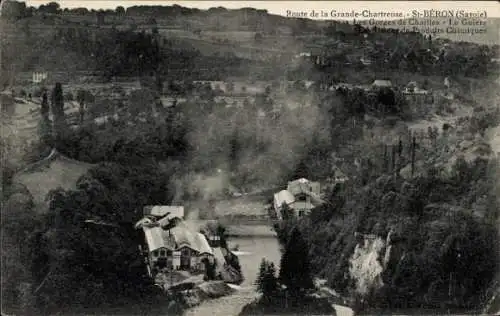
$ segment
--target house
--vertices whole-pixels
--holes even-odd
[[[317,182],[312,182],[306,179],[302,178],[297,180],[289,182],[286,190],[283,190],[275,194],[273,203],[277,218],[281,220],[284,218],[282,211],[285,204],[291,211],[292,209],[294,216],[301,217],[307,215],[314,208],[324,203],[324,202],[320,197],[320,184]]]
[[[319,196],[320,192],[320,186],[319,182],[312,182],[304,178],[288,182],[287,189],[287,191],[291,193],[293,196],[297,196],[297,195],[309,192],[311,192]]]
[[[149,266],[153,274],[157,271],[161,271],[163,269],[171,269],[173,265],[172,264],[172,254],[175,249],[175,245],[171,239],[166,235],[164,230],[160,226],[152,227],[147,227],[143,226],[143,230],[146,244],[147,248],[147,255]]]
[[[166,97],[160,97],[160,101],[162,106],[165,108],[167,108],[174,107],[180,103],[184,103],[188,100],[185,98],[180,98],[168,96],[164,96]]]
[[[203,263],[204,258],[205,259],[209,260],[209,262],[213,260],[214,256],[214,252],[209,243],[207,239],[203,234],[198,232],[195,236],[196,242],[198,246],[199,258],[200,263]]]
[[[419,88],[417,83],[414,81],[410,82],[409,82],[405,88],[404,87],[403,93],[409,95],[426,95],[430,93],[427,90]]]
[[[311,53],[309,52],[302,52],[298,54],[294,57],[296,58],[311,57]]]
[[[329,91],[334,91],[338,89],[349,89],[349,90],[354,88],[354,86],[353,84],[345,83],[337,83],[329,88]]]
[[[392,86],[392,82],[389,80],[381,80],[377,79],[372,83],[372,87],[375,88],[391,88]]]
[[[172,236],[176,246],[176,251],[180,252],[180,262],[176,265],[174,265],[174,269],[185,270],[190,270],[197,267],[199,262],[198,259],[199,251],[195,237],[195,233],[190,231],[185,223],[181,223],[181,224],[174,227],[167,232]]]
[[[142,225],[147,252],[147,259],[150,270],[154,274],[160,271],[165,270],[169,271],[174,270],[197,271],[204,271],[204,259],[208,259],[212,263],[214,259],[214,251],[210,245],[205,235],[191,230],[185,222],[180,221],[173,228],[165,229],[158,225]]]
[[[286,205],[290,207],[294,202],[295,201],[295,197],[290,192],[286,190],[282,190],[274,195],[274,206],[278,219],[282,219],[283,217],[281,213],[281,212],[283,205]]]
[[[47,79],[48,77],[48,76],[47,72],[33,72],[32,77],[32,78],[33,83],[40,83]]]

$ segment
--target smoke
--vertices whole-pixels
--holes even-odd
[[[208,117],[192,119],[192,128],[189,134],[189,142],[194,150],[189,161],[192,170],[214,170],[207,175],[194,174],[190,175],[191,185],[187,190],[192,193],[197,192],[201,198],[205,200],[216,197],[227,191],[244,191],[257,190],[279,184],[295,169],[297,165],[307,152],[314,137],[329,137],[329,124],[326,120],[321,109],[309,100],[302,101],[300,107],[292,108],[292,104],[301,102],[290,98],[283,101],[284,104],[277,117],[272,114],[255,113],[251,108],[235,109],[217,109]]]

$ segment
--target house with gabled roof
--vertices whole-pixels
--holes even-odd
[[[372,83],[372,87],[375,88],[391,88],[392,86],[392,82],[389,80],[383,80],[377,79]]]
[[[303,178],[288,182],[287,189],[279,192],[275,194],[273,204],[277,218],[281,220],[286,216],[283,212],[283,208],[286,206],[291,210],[296,217],[301,217],[309,214],[312,209],[324,203],[320,196],[320,186],[319,182],[313,182]]]
[[[203,271],[204,267],[203,259],[209,259],[209,262],[213,262],[214,252],[207,239],[203,234],[191,230],[185,222],[176,216],[168,219],[170,213],[159,219],[155,218],[148,210],[148,215],[136,223],[136,229],[142,229],[144,236],[144,240],[147,256],[148,267],[153,275],[165,269],[168,271],[174,270]],[[166,220],[171,221],[167,224],[161,222]],[[155,214],[165,214],[162,212],[152,212]]]
[[[147,255],[149,266],[153,272],[172,267],[172,254],[175,249],[175,245],[173,241],[165,234],[163,229],[159,226],[149,227],[143,226],[142,229],[144,234],[147,251],[148,255]]]

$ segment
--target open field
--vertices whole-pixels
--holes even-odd
[[[25,185],[31,193],[34,199],[35,204],[41,206],[48,202],[45,200],[47,195],[50,191],[58,188],[62,188],[67,190],[76,188],[76,181],[89,170],[93,165],[86,163],[69,159],[57,153],[53,152],[49,157],[28,167],[16,174],[13,181]]]

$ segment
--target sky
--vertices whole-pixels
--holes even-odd
[[[118,6],[128,7],[136,5],[161,5],[166,6],[177,4],[184,7],[204,9],[208,9],[212,7],[224,7],[228,9],[235,9],[245,7],[252,7],[258,9],[264,9],[273,14],[287,16],[287,11],[298,12],[306,12],[309,18],[321,19],[319,17],[310,17],[311,11],[319,12],[321,10],[329,14],[332,10],[345,12],[369,10],[373,12],[402,13],[405,17],[409,17],[415,9],[421,12],[424,10],[463,10],[467,12],[487,11],[488,17],[500,17],[500,4],[496,1],[151,1],[129,0],[124,1],[108,0],[61,0],[57,1],[62,8],[68,8],[85,7],[91,9],[114,9]],[[25,0],[27,5],[36,7],[51,2],[46,0]]]

